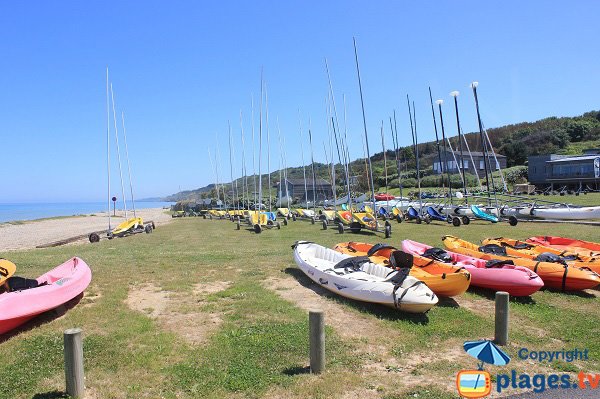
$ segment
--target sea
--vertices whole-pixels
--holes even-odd
[[[53,217],[82,215],[91,214],[106,211],[107,207],[107,202],[63,202],[61,203],[0,203],[0,223],[14,221],[33,220]],[[143,201],[136,201],[135,204],[136,209],[160,208],[169,207],[175,203],[171,202]],[[117,210],[121,210],[123,204],[116,203]],[[129,201],[127,205],[128,210],[132,210]]]

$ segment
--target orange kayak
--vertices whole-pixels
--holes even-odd
[[[513,255],[535,260],[541,260],[545,261],[549,260],[555,262],[565,263],[569,265],[584,268],[589,268],[595,272],[600,274],[600,256],[589,256],[585,254],[579,254],[579,253],[526,242],[503,237],[486,239],[481,242],[485,245],[492,244],[501,246],[505,248],[508,255]]]
[[[423,261],[414,257],[413,266],[410,271],[410,275],[424,282],[436,295],[449,297],[463,294],[468,289],[470,282],[470,274],[465,268]],[[391,268],[390,257],[394,251],[399,250],[389,245],[382,244],[374,245],[366,243],[354,242],[345,242],[337,244],[334,248],[336,251],[354,256],[368,256],[371,261]]]
[[[525,267],[532,270],[540,276],[544,282],[545,286],[566,291],[574,291],[592,288],[600,284],[600,276],[596,273],[586,268],[581,268],[558,263],[539,261],[509,254],[505,247],[494,245],[480,246],[458,238],[449,235],[442,238],[444,244],[449,250],[474,257],[486,260],[496,259],[501,260],[512,260],[515,265]]]
[[[590,256],[600,256],[600,243],[586,241],[563,237],[549,236],[534,236],[536,237],[531,237],[526,240],[529,243],[531,243],[573,252],[586,254]]]

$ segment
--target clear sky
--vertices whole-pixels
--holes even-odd
[[[215,182],[207,150],[215,154],[218,142],[221,160],[220,175],[229,179],[228,120],[232,126],[236,154],[235,177],[241,174],[240,109],[246,135],[247,168],[251,172],[251,94],[255,101],[255,129],[258,136],[258,108],[261,66],[268,90],[271,143],[271,171],[279,168],[276,117],[286,141],[288,166],[301,165],[298,108],[306,131],[311,118],[316,161],[324,161],[323,141],[327,140],[325,100],[329,91],[324,59],[328,59],[340,120],[343,111],[342,96],[346,95],[351,158],[362,156],[362,121],[352,39],[357,40],[371,153],[381,151],[380,125],[396,108],[401,146],[411,143],[405,97],[408,93],[416,104],[419,142],[434,139],[427,87],[431,86],[435,97],[444,99],[446,131],[457,134],[449,92],[458,89],[460,113],[464,132],[476,130],[474,103],[468,85],[473,80],[481,82],[478,90],[484,123],[490,127],[553,116],[573,116],[599,107],[600,83],[598,42],[600,1],[428,1],[139,1],[29,1],[0,3],[0,143],[2,153],[0,202],[41,201],[100,201],[106,199],[106,66],[114,86],[117,113],[124,112],[136,197],[161,196]],[[120,196],[116,158],[112,159],[113,194]],[[311,159],[305,144],[305,160]],[[392,144],[388,128],[386,142]],[[266,171],[266,154],[261,169]]]

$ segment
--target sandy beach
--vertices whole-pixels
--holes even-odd
[[[106,212],[101,212],[93,215],[68,217],[64,218],[39,220],[20,222],[16,224],[10,223],[0,223],[0,253],[6,251],[35,248],[37,246],[93,232],[107,229],[108,224]],[[172,218],[161,208],[136,210],[137,216],[141,216],[144,221],[153,221],[156,226],[170,222]],[[117,210],[117,217],[112,219],[113,227],[124,220],[124,213]],[[84,237],[81,241],[87,241]]]

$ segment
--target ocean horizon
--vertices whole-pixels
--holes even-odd
[[[58,202],[36,203],[0,203],[0,223],[27,220],[33,220],[52,217],[69,216],[83,215],[104,212],[107,210],[107,202]],[[150,201],[136,201],[135,205],[136,209],[161,208],[174,204],[174,202]],[[123,209],[123,203],[117,203],[116,207],[118,211]],[[127,209],[131,211],[131,203],[127,203]]]

